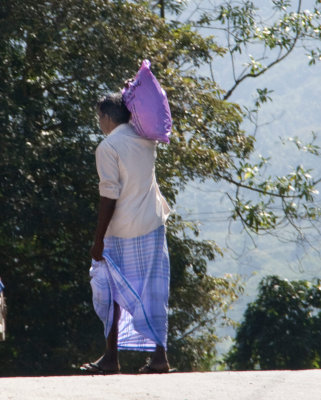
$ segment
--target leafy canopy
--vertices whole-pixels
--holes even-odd
[[[268,276],[260,282],[258,295],[256,300],[248,305],[243,321],[237,331],[236,342],[226,359],[228,367],[232,369],[297,369],[320,368],[321,354],[321,335],[320,331],[321,321],[321,281],[317,279],[313,282],[303,281],[288,281],[276,276]]]
[[[5,282],[8,307],[8,340],[0,349],[3,361],[2,374],[30,374],[68,372],[85,360],[95,358],[103,347],[102,330],[92,309],[88,277],[89,253],[96,218],[97,188],[94,154],[99,136],[95,118],[95,103],[97,98],[108,90],[119,90],[127,78],[134,75],[143,57],[151,60],[155,73],[169,94],[174,120],[178,121],[171,147],[160,147],[157,169],[158,179],[169,202],[174,206],[176,193],[187,181],[225,168],[232,153],[245,154],[252,147],[238,127],[241,120],[240,110],[236,105],[217,100],[216,92],[208,81],[182,74],[180,64],[186,62],[197,65],[222,51],[211,38],[204,39],[187,26],[170,27],[143,5],[119,2],[65,0],[61,1],[42,1],[28,0],[23,3],[11,1],[6,4],[1,15],[1,127],[2,168],[1,203],[3,213],[6,217],[0,228],[2,263],[1,274]],[[172,264],[171,329],[169,339],[173,362],[183,369],[205,368],[215,351],[216,338],[213,322],[221,311],[220,306],[235,299],[240,290],[237,282],[206,276],[206,259],[213,259],[219,250],[213,242],[200,242],[190,238],[183,232],[187,228],[178,216],[173,215],[168,227],[168,236]],[[200,119],[206,117],[212,127],[207,133],[208,144],[202,139],[201,122],[198,129],[194,122],[196,117]],[[197,337],[187,336],[187,332],[198,332],[202,327],[205,331]],[[214,136],[214,126],[221,130],[220,135]],[[205,99],[208,103],[206,110],[201,107]],[[224,144],[224,134],[229,142]]]
[[[125,80],[133,76],[144,58],[150,59],[155,73],[168,94],[174,121],[174,128],[170,147],[160,145],[158,151],[157,176],[163,193],[174,208],[177,194],[191,180],[226,181],[237,188],[235,195],[229,194],[234,206],[233,216],[241,219],[247,228],[256,231],[275,227],[278,217],[269,208],[275,197],[282,199],[284,215],[294,219],[303,215],[289,206],[294,199],[313,200],[314,181],[299,169],[293,175],[261,181],[249,160],[256,139],[242,130],[242,121],[247,112],[229,99],[235,88],[248,77],[255,77],[264,67],[249,65],[230,90],[222,89],[213,76],[203,77],[198,72],[199,68],[229,54],[233,56],[254,39],[263,45],[272,47],[266,36],[254,35],[255,27],[249,18],[254,4],[247,2],[240,8],[228,8],[223,2],[198,21],[166,21],[155,14],[155,2],[137,1],[128,2],[95,0],[27,0],[23,2],[12,0],[2,3],[0,14],[0,53],[1,59],[0,112],[2,167],[0,194],[2,214],[6,216],[0,225],[1,275],[5,283],[8,303],[8,341],[0,346],[1,374],[71,373],[82,362],[97,356],[103,345],[100,325],[93,313],[88,282],[89,250],[96,218],[97,180],[94,162],[94,151],[100,137],[95,118],[95,102],[103,93],[121,89]],[[222,252],[215,243],[197,240],[198,229],[173,213],[168,225],[168,237],[172,266],[169,345],[171,361],[182,370],[209,369],[213,361],[217,339],[215,327],[223,313],[222,323],[230,323],[223,314],[242,291],[236,279],[215,278],[207,274],[206,262]],[[213,36],[203,37],[196,31],[197,25],[204,26],[213,24],[224,25],[232,38],[242,41],[229,46],[220,45]],[[241,194],[243,188],[255,190],[262,196],[261,202],[245,201]],[[291,37],[293,45],[307,33],[296,24],[298,16],[291,22],[291,29],[298,28]],[[269,96],[269,91],[261,88],[252,116]],[[180,9],[173,0],[162,3],[178,13]],[[281,41],[280,48],[286,52],[292,47]],[[317,217],[317,211],[311,207],[306,209]],[[285,6],[284,17],[291,14]],[[280,24],[280,34],[287,30]],[[315,11],[312,18],[319,18]]]

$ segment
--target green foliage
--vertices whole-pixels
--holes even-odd
[[[165,10],[176,14],[180,13],[188,1],[186,0],[149,0],[141,2],[146,4],[149,8],[155,12],[159,13],[159,15],[165,17]]]
[[[252,2],[245,2],[239,9],[224,5],[220,13],[203,18],[203,24],[228,23],[238,39],[229,46],[220,46],[212,36],[203,37],[195,31],[193,20],[186,24],[174,21],[168,23],[157,15],[160,2],[172,12],[179,12],[184,2],[77,0],[12,0],[2,3],[0,13],[0,74],[2,79],[0,87],[1,165],[2,176],[0,190],[1,211],[5,217],[0,227],[1,275],[5,283],[8,306],[8,341],[0,346],[1,363],[0,374],[39,374],[73,372],[73,366],[96,357],[103,345],[100,325],[92,310],[90,289],[88,284],[89,250],[96,218],[97,180],[94,162],[94,152],[99,136],[95,118],[95,101],[107,91],[121,89],[125,80],[133,76],[144,58],[151,60],[154,73],[168,93],[174,122],[174,129],[170,146],[159,145],[157,175],[162,191],[173,207],[176,201],[176,196],[190,180],[225,180],[238,188],[231,200],[236,210],[233,216],[241,219],[249,230],[259,231],[274,228],[278,219],[269,208],[275,197],[281,197],[285,215],[303,218],[291,205],[295,198],[313,200],[314,181],[309,178],[303,167],[282,178],[259,179],[260,175],[248,159],[254,147],[255,139],[243,131],[241,125],[246,113],[240,106],[228,100],[236,87],[248,76],[254,77],[268,69],[259,65],[255,57],[230,90],[223,90],[213,78],[200,76],[197,68],[220,57],[242,52],[248,41],[257,40],[267,47],[279,46],[281,50],[292,49],[299,37],[297,33],[292,39],[292,47],[286,43],[287,25],[278,24],[279,33],[270,38],[266,33],[257,33]],[[221,252],[215,243],[196,240],[198,231],[173,213],[168,225],[168,238],[172,263],[170,330],[169,335],[170,357],[181,370],[210,369],[217,340],[215,327],[222,316],[224,323],[230,323],[225,315],[229,305],[241,292],[239,282],[228,277],[219,279],[207,276],[206,263]],[[259,203],[252,203],[239,192],[243,187],[260,193]],[[253,113],[270,98],[268,89],[260,89]],[[303,17],[284,12],[283,19],[293,29]],[[307,202],[302,202],[307,217],[318,216],[318,209]],[[299,33],[308,34],[315,23],[314,18],[305,17],[307,28],[300,28]],[[256,165],[260,169],[266,161],[262,160]],[[275,6],[281,7],[281,2],[274,2]]]
[[[223,48],[219,55],[224,58],[224,68],[228,64],[233,80],[229,88],[221,89],[216,73],[216,60],[214,56],[209,65],[212,85],[220,88],[218,96],[226,100],[231,99],[239,86],[248,79],[257,78],[275,68],[281,63],[300,45],[305,49],[308,56],[309,64],[314,64],[319,60],[320,50],[318,46],[321,36],[320,26],[321,18],[321,7],[319,1],[310,2],[310,10],[303,10],[303,5],[301,0],[277,1],[269,1],[261,10],[255,2],[247,0],[233,1],[209,2],[203,8],[199,2],[190,2],[191,13],[187,23],[197,28],[204,28],[210,33],[224,32],[225,41],[221,38],[220,43]],[[320,207],[313,203],[318,193],[316,187],[321,180],[311,177],[312,173],[300,165],[295,167],[284,176],[276,177],[267,175],[268,159],[253,160],[243,157],[239,155],[229,162],[226,169],[215,172],[215,179],[219,178],[232,184],[235,189],[235,194],[228,190],[228,197],[233,205],[231,217],[241,221],[245,230],[256,233],[292,225],[302,238],[302,226],[312,216],[315,220],[320,214]],[[271,92],[268,88],[258,89],[253,104],[239,109],[243,118],[248,120],[253,125],[254,137],[247,135],[247,145],[253,148],[258,128],[258,115],[263,104],[272,100]],[[318,157],[318,148],[313,142],[313,141],[300,149]]]
[[[221,318],[221,325],[232,325],[226,316],[230,306],[239,296],[244,291],[238,279],[227,276],[223,278],[215,278],[206,274],[206,259],[213,260],[216,253],[222,253],[213,242],[198,242],[189,238],[186,232],[186,228],[178,217],[178,221],[169,223],[167,235],[171,252],[171,262],[173,266],[171,274],[171,287],[169,323],[170,327],[169,338],[169,346],[171,350],[171,359],[174,365],[179,365],[181,371],[200,370],[209,370],[215,360],[216,352],[215,346],[219,339],[214,331]],[[183,241],[178,237],[178,233],[183,233]]]
[[[168,26],[142,4],[119,2],[63,0],[42,1],[28,0],[23,3],[15,1],[6,2],[1,11],[1,120],[2,177],[0,195],[2,211],[6,217],[0,227],[1,275],[5,282],[8,307],[8,340],[0,346],[1,360],[0,375],[70,373],[74,367],[97,356],[103,347],[102,329],[92,309],[88,275],[90,246],[96,218],[97,184],[94,156],[98,131],[95,118],[95,101],[106,90],[120,90],[125,80],[135,74],[143,57],[151,60],[155,73],[168,91],[176,129],[170,146],[160,148],[157,172],[162,189],[171,204],[175,204],[176,193],[190,179],[201,178],[227,167],[231,153],[246,154],[251,148],[239,127],[241,118],[238,106],[218,100],[218,90],[207,79],[200,79],[193,73],[183,74],[182,69],[186,63],[197,66],[222,51],[211,38],[204,39],[185,25]],[[239,291],[230,280],[217,280],[206,275],[206,259],[213,259],[218,249],[214,242],[205,243],[182,236],[182,223],[174,214],[169,224],[169,241],[173,272],[172,279],[170,354],[178,367],[187,369],[208,367],[216,342],[213,308],[234,299]],[[203,342],[207,341],[208,361],[204,357]],[[194,335],[181,339],[193,327]],[[208,327],[212,334],[202,333],[202,328]]]
[[[320,329],[321,319],[321,281],[310,282],[306,281],[288,281],[275,276],[268,276],[260,282],[257,300],[248,305],[243,321],[237,330],[236,343],[226,358],[226,362],[229,368],[238,370],[259,368],[264,369],[293,369],[320,368],[321,356],[321,333]]]
[[[228,46],[231,54],[238,53],[247,53],[248,46],[259,43],[264,57],[256,58],[248,54],[249,61],[246,65],[246,68],[237,80],[243,79],[244,75],[253,76],[264,72],[274,64],[282,60],[295,46],[298,40],[303,40],[308,51],[310,45],[309,42],[312,38],[316,39],[320,39],[320,21],[321,11],[319,1],[315,1],[311,10],[302,10],[302,1],[271,1],[271,8],[274,8],[274,13],[272,17],[263,14],[259,16],[259,9],[253,1],[244,0],[239,2],[228,1],[224,1],[216,9],[214,8],[211,14],[211,21],[219,21],[225,28],[229,37]],[[310,64],[315,63],[316,58],[319,51],[310,49]],[[280,52],[275,57],[275,61],[269,61],[272,49],[278,49]],[[262,64],[259,60],[263,59],[269,63],[266,65]]]

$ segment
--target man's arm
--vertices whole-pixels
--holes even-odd
[[[98,217],[97,228],[96,228],[94,244],[91,250],[91,255],[94,260],[98,261],[103,259],[102,255],[104,246],[103,240],[110,221],[113,215],[115,207],[116,201],[115,199],[110,199],[106,197],[100,197],[99,205],[98,210]]]

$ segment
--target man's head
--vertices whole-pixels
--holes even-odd
[[[107,134],[111,132],[115,127],[123,123],[128,123],[130,117],[130,113],[124,103],[122,97],[122,93],[113,93],[109,94],[97,103],[97,114],[98,112],[100,126],[103,133]]]

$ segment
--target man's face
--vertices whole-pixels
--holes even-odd
[[[99,109],[98,113],[100,129],[101,129],[103,133],[107,135],[108,134],[114,129],[115,125],[110,117],[106,114],[103,114]]]

